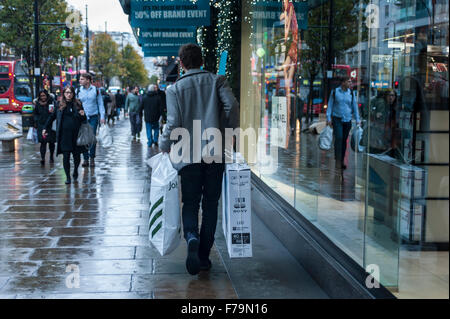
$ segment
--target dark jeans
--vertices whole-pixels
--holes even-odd
[[[41,143],[40,147],[41,159],[44,160],[45,158],[46,151],[47,147],[47,143],[49,145],[50,155],[50,159],[52,159],[54,155],[55,147],[55,143],[50,143],[44,142],[46,143]]]
[[[131,132],[132,136],[136,136],[137,134],[141,132],[142,128],[142,121],[139,113],[130,112],[129,115],[131,127]]]
[[[70,154],[72,153],[74,160],[74,173],[76,172],[75,176],[76,175],[78,175],[78,169],[80,164],[81,158],[81,154],[78,152],[63,152],[63,163],[64,169],[66,176],[67,179],[70,179]]]
[[[96,155],[96,143],[94,143],[89,150],[84,152],[83,155],[84,160],[86,160],[86,162],[89,158],[94,159]],[[99,122],[99,117],[100,116],[96,115],[89,118],[88,122],[91,126],[93,129],[95,135],[97,133],[97,129]]]
[[[335,158],[336,162],[343,164],[345,156],[347,146],[347,142],[348,138],[352,125],[351,121],[349,122],[342,122],[341,118],[335,117],[333,115],[332,119],[334,142]]]
[[[156,123],[146,123],[146,130],[148,142],[148,146],[150,146],[154,143],[158,143],[159,131],[159,122],[154,122]]]
[[[224,164],[211,163],[213,164],[200,163],[188,165],[180,171],[181,179],[182,198],[183,206],[182,211],[183,227],[185,239],[187,240],[187,233],[192,232],[198,234],[198,216],[200,201],[202,201],[202,221],[200,235],[199,257],[202,261],[208,259],[214,240],[214,235],[216,230],[218,209],[218,202],[221,195]]]

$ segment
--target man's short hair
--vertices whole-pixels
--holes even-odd
[[[92,78],[91,74],[87,73],[82,73],[81,76],[82,77],[92,82]]]
[[[181,61],[186,69],[194,69],[202,67],[203,61],[201,48],[198,45],[190,43],[182,46],[179,50],[179,57]]]
[[[341,84],[350,80],[351,78],[349,76],[345,75],[343,77],[342,75],[339,79],[339,81]]]

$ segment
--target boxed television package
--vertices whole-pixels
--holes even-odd
[[[251,218],[251,172],[249,166],[242,160],[238,163],[226,164],[223,181],[222,196],[222,211],[223,215],[222,222],[224,234],[230,258],[241,257],[252,257],[252,241]]]

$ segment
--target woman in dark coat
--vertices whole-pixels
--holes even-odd
[[[56,118],[57,122],[56,139],[58,144],[57,147],[57,155],[63,154],[63,160],[64,168],[67,179],[66,184],[71,184],[70,171],[70,154],[72,153],[74,160],[74,168],[73,177],[75,182],[78,177],[78,169],[81,157],[80,156],[85,149],[82,147],[77,146],[76,142],[81,124],[88,121],[83,108],[81,101],[75,98],[75,89],[72,87],[66,87],[63,92],[63,95],[59,104],[56,109],[49,118],[45,126],[46,128],[43,132],[44,137],[47,133],[52,123]]]
[[[41,157],[41,164],[44,165],[45,163],[45,157],[47,148],[47,144],[49,144],[50,156],[50,163],[54,163],[54,156],[56,137],[56,131],[50,130],[46,138],[43,138],[42,131],[45,127],[47,121],[54,109],[49,93],[45,90],[39,91],[38,98],[34,110],[34,126],[37,130],[38,141],[41,143],[40,149]]]

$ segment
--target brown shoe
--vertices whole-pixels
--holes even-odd
[[[83,167],[88,167],[89,165],[89,160],[84,160],[82,166]]]
[[[90,162],[90,167],[95,167],[95,163],[94,159],[91,159]]]

